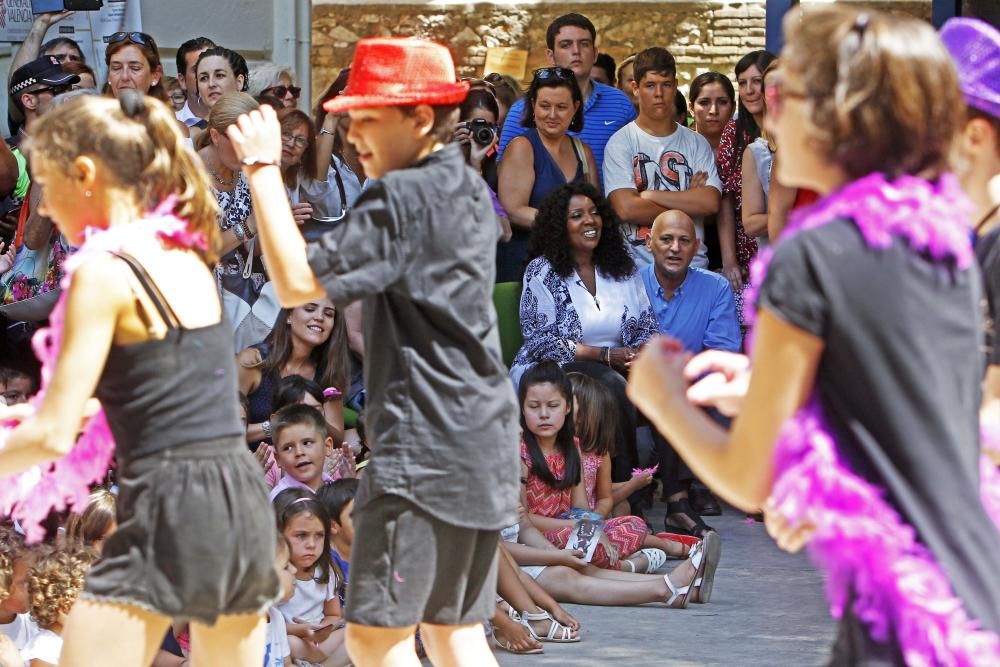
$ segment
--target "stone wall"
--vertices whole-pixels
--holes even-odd
[[[716,0],[697,2],[604,2],[590,3],[546,2],[539,4],[380,4],[371,1],[354,4],[315,4],[313,12],[313,89],[318,96],[336,76],[339,69],[349,64],[355,43],[361,38],[371,36],[410,35],[433,39],[451,47],[460,76],[480,76],[488,47],[507,46],[529,50],[527,72],[546,64],[545,30],[556,16],[575,10],[588,16],[598,29],[598,50],[611,54],[617,61],[650,45],[667,46],[677,59],[679,82],[684,85],[700,72],[713,69],[732,75],[734,65],[741,55],[765,45],[765,3],[761,0],[742,2]],[[857,3],[888,6],[893,10],[930,18],[930,0],[896,1]]]

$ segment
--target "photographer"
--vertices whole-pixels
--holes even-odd
[[[506,213],[500,204],[496,194],[498,179],[496,149],[499,139],[498,123],[499,107],[494,94],[487,88],[473,88],[460,107],[460,119],[454,134],[454,141],[462,146],[468,164],[480,173],[489,187],[495,210],[503,230],[502,241],[508,241],[511,236],[510,224]]]

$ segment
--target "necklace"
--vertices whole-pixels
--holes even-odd
[[[228,181],[221,178],[216,172],[211,169],[207,169],[209,174],[221,185],[225,187],[232,186],[235,182],[235,176],[232,180]]]

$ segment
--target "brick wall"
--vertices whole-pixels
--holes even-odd
[[[765,47],[765,5],[763,1],[725,2],[718,0],[695,2],[614,2],[580,3],[554,2],[526,5],[466,4],[380,4],[365,0],[356,4],[316,4],[313,11],[313,85],[317,95],[336,77],[338,70],[349,64],[355,42],[369,36],[410,35],[433,39],[450,46],[461,76],[480,76],[488,47],[509,46],[529,49],[528,72],[547,63],[545,53],[545,29],[554,18],[571,10],[587,15],[598,29],[598,48],[619,60],[650,45],[667,46],[678,60],[678,79],[683,86],[701,71],[713,69],[732,75],[734,64],[745,52]],[[930,0],[898,1],[858,2],[930,18]]]

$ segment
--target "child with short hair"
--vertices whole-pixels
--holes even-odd
[[[327,435],[327,427],[323,414],[313,407],[302,404],[294,404],[281,409],[273,417],[271,424],[275,446],[275,458],[284,475],[271,491],[270,496],[272,503],[282,491],[291,488],[303,488],[315,493],[323,483],[334,479],[324,473],[324,460],[333,451],[333,439]]]
[[[317,493],[317,498],[326,510],[330,518],[331,556],[340,569],[342,576],[338,590],[338,594],[342,607],[346,604],[347,590],[349,583],[350,561],[354,535],[353,518],[354,501],[360,482],[356,479],[341,479],[323,485]]]
[[[59,664],[62,647],[62,631],[67,617],[73,605],[83,588],[85,576],[96,557],[95,551],[87,548],[71,547],[52,551],[44,555],[31,567],[28,577],[28,598],[30,615],[38,624],[40,630],[22,652],[25,661],[32,667],[54,667]]]
[[[10,638],[18,651],[23,650],[39,631],[37,625],[28,613],[27,577],[31,564],[31,552],[27,549],[21,536],[9,527],[0,527],[0,633]]]
[[[340,577],[337,566],[333,563],[330,552],[329,518],[324,508],[308,489],[292,488],[279,493],[274,502],[278,528],[290,545],[290,562],[296,569],[294,591],[292,597],[276,606],[286,621],[289,645],[292,657],[322,664],[326,667],[334,667],[350,664],[346,652],[340,603],[337,592]]]
[[[87,506],[81,514],[71,513],[66,522],[66,528],[65,540],[67,545],[80,548],[85,547],[92,548],[99,554],[106,538],[117,529],[116,513],[117,509],[117,496],[104,488],[97,488],[91,493]]]
[[[498,531],[514,521],[517,480],[516,406],[500,353],[496,314],[492,302],[496,247],[501,231],[485,181],[467,165],[459,145],[450,143],[459,104],[468,93],[468,83],[457,81],[451,56],[445,46],[417,39],[374,38],[358,41],[346,91],[325,104],[327,112],[351,114],[350,138],[372,183],[340,224],[308,247],[291,216],[281,175],[281,129],[273,110],[254,111],[229,129],[230,139],[244,166],[253,195],[260,239],[272,282],[283,306],[292,307],[326,295],[341,307],[363,297],[365,347],[378,352],[366,358],[366,420],[375,450],[356,498],[352,593],[347,612],[350,653],[358,664],[385,664],[391,651],[396,660],[413,659],[401,651],[422,622],[431,660],[442,665],[458,655],[468,664],[496,664],[480,627],[494,608]]]

